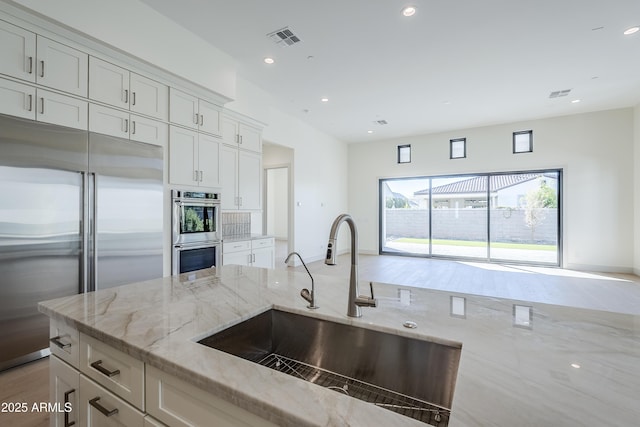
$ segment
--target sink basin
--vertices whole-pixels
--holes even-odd
[[[433,425],[447,425],[453,396],[462,344],[453,343],[448,344],[401,336],[272,309],[203,339],[198,343],[272,368],[411,417]]]

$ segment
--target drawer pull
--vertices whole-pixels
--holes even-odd
[[[70,403],[69,396],[71,394],[75,392],[75,388],[70,390],[64,393],[65,412],[64,415],[64,427],[71,427],[76,424],[75,421],[69,421],[69,414],[70,414],[66,409],[67,405],[65,404]]]
[[[104,375],[110,378],[112,377],[120,374],[120,370],[119,369],[113,370],[115,371],[110,371],[102,366],[102,360],[98,360],[90,364],[91,367],[97,370]]]
[[[64,349],[71,347],[72,344],[70,343],[64,343],[59,340],[63,337],[60,335],[57,336],[52,338],[50,338],[50,342],[54,344],[59,347],[59,348]]]
[[[100,397],[95,397],[89,401],[89,404],[100,412],[107,417],[113,416],[114,415],[118,413],[118,408],[115,408],[111,410],[109,410],[104,407],[100,404],[98,402],[100,399]]]

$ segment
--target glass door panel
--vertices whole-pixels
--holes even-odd
[[[491,242],[490,255],[492,260],[501,261],[521,261],[539,264],[558,265],[559,243],[558,214],[559,200],[558,193],[560,178],[559,170],[542,172],[507,174],[491,176],[491,211],[490,236]]]
[[[429,206],[428,202],[429,178],[416,178],[414,179],[389,179],[380,181],[380,252],[390,254],[429,255]]]
[[[432,214],[432,255],[487,259],[488,254],[487,233],[487,176],[459,176],[455,177],[432,178],[431,202]]]

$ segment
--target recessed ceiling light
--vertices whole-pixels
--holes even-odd
[[[367,133],[369,134],[371,134],[375,131],[371,130],[368,130]]]
[[[579,103],[582,101],[579,99],[575,99],[570,102],[575,104],[577,103]]]
[[[268,64],[272,64],[276,61],[273,58],[269,57],[265,57],[264,60],[265,63]]]
[[[408,6],[404,8],[403,7],[402,12],[403,16],[407,17],[411,17],[412,16],[417,12],[417,8],[414,6]]]
[[[322,99],[321,97],[321,102],[325,102],[325,103],[329,101],[329,99],[325,97],[323,97]]]
[[[577,363],[572,363],[570,366],[576,369],[580,369],[581,367],[581,365]]]
[[[640,31],[640,26],[636,26],[626,29],[623,34],[626,35],[630,35],[635,33],[639,31]]]

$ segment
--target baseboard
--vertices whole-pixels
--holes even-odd
[[[565,269],[581,271],[589,272],[610,273],[630,274],[634,274],[638,275],[638,270],[631,267],[609,266],[599,265],[583,264],[567,263],[564,267]]]

